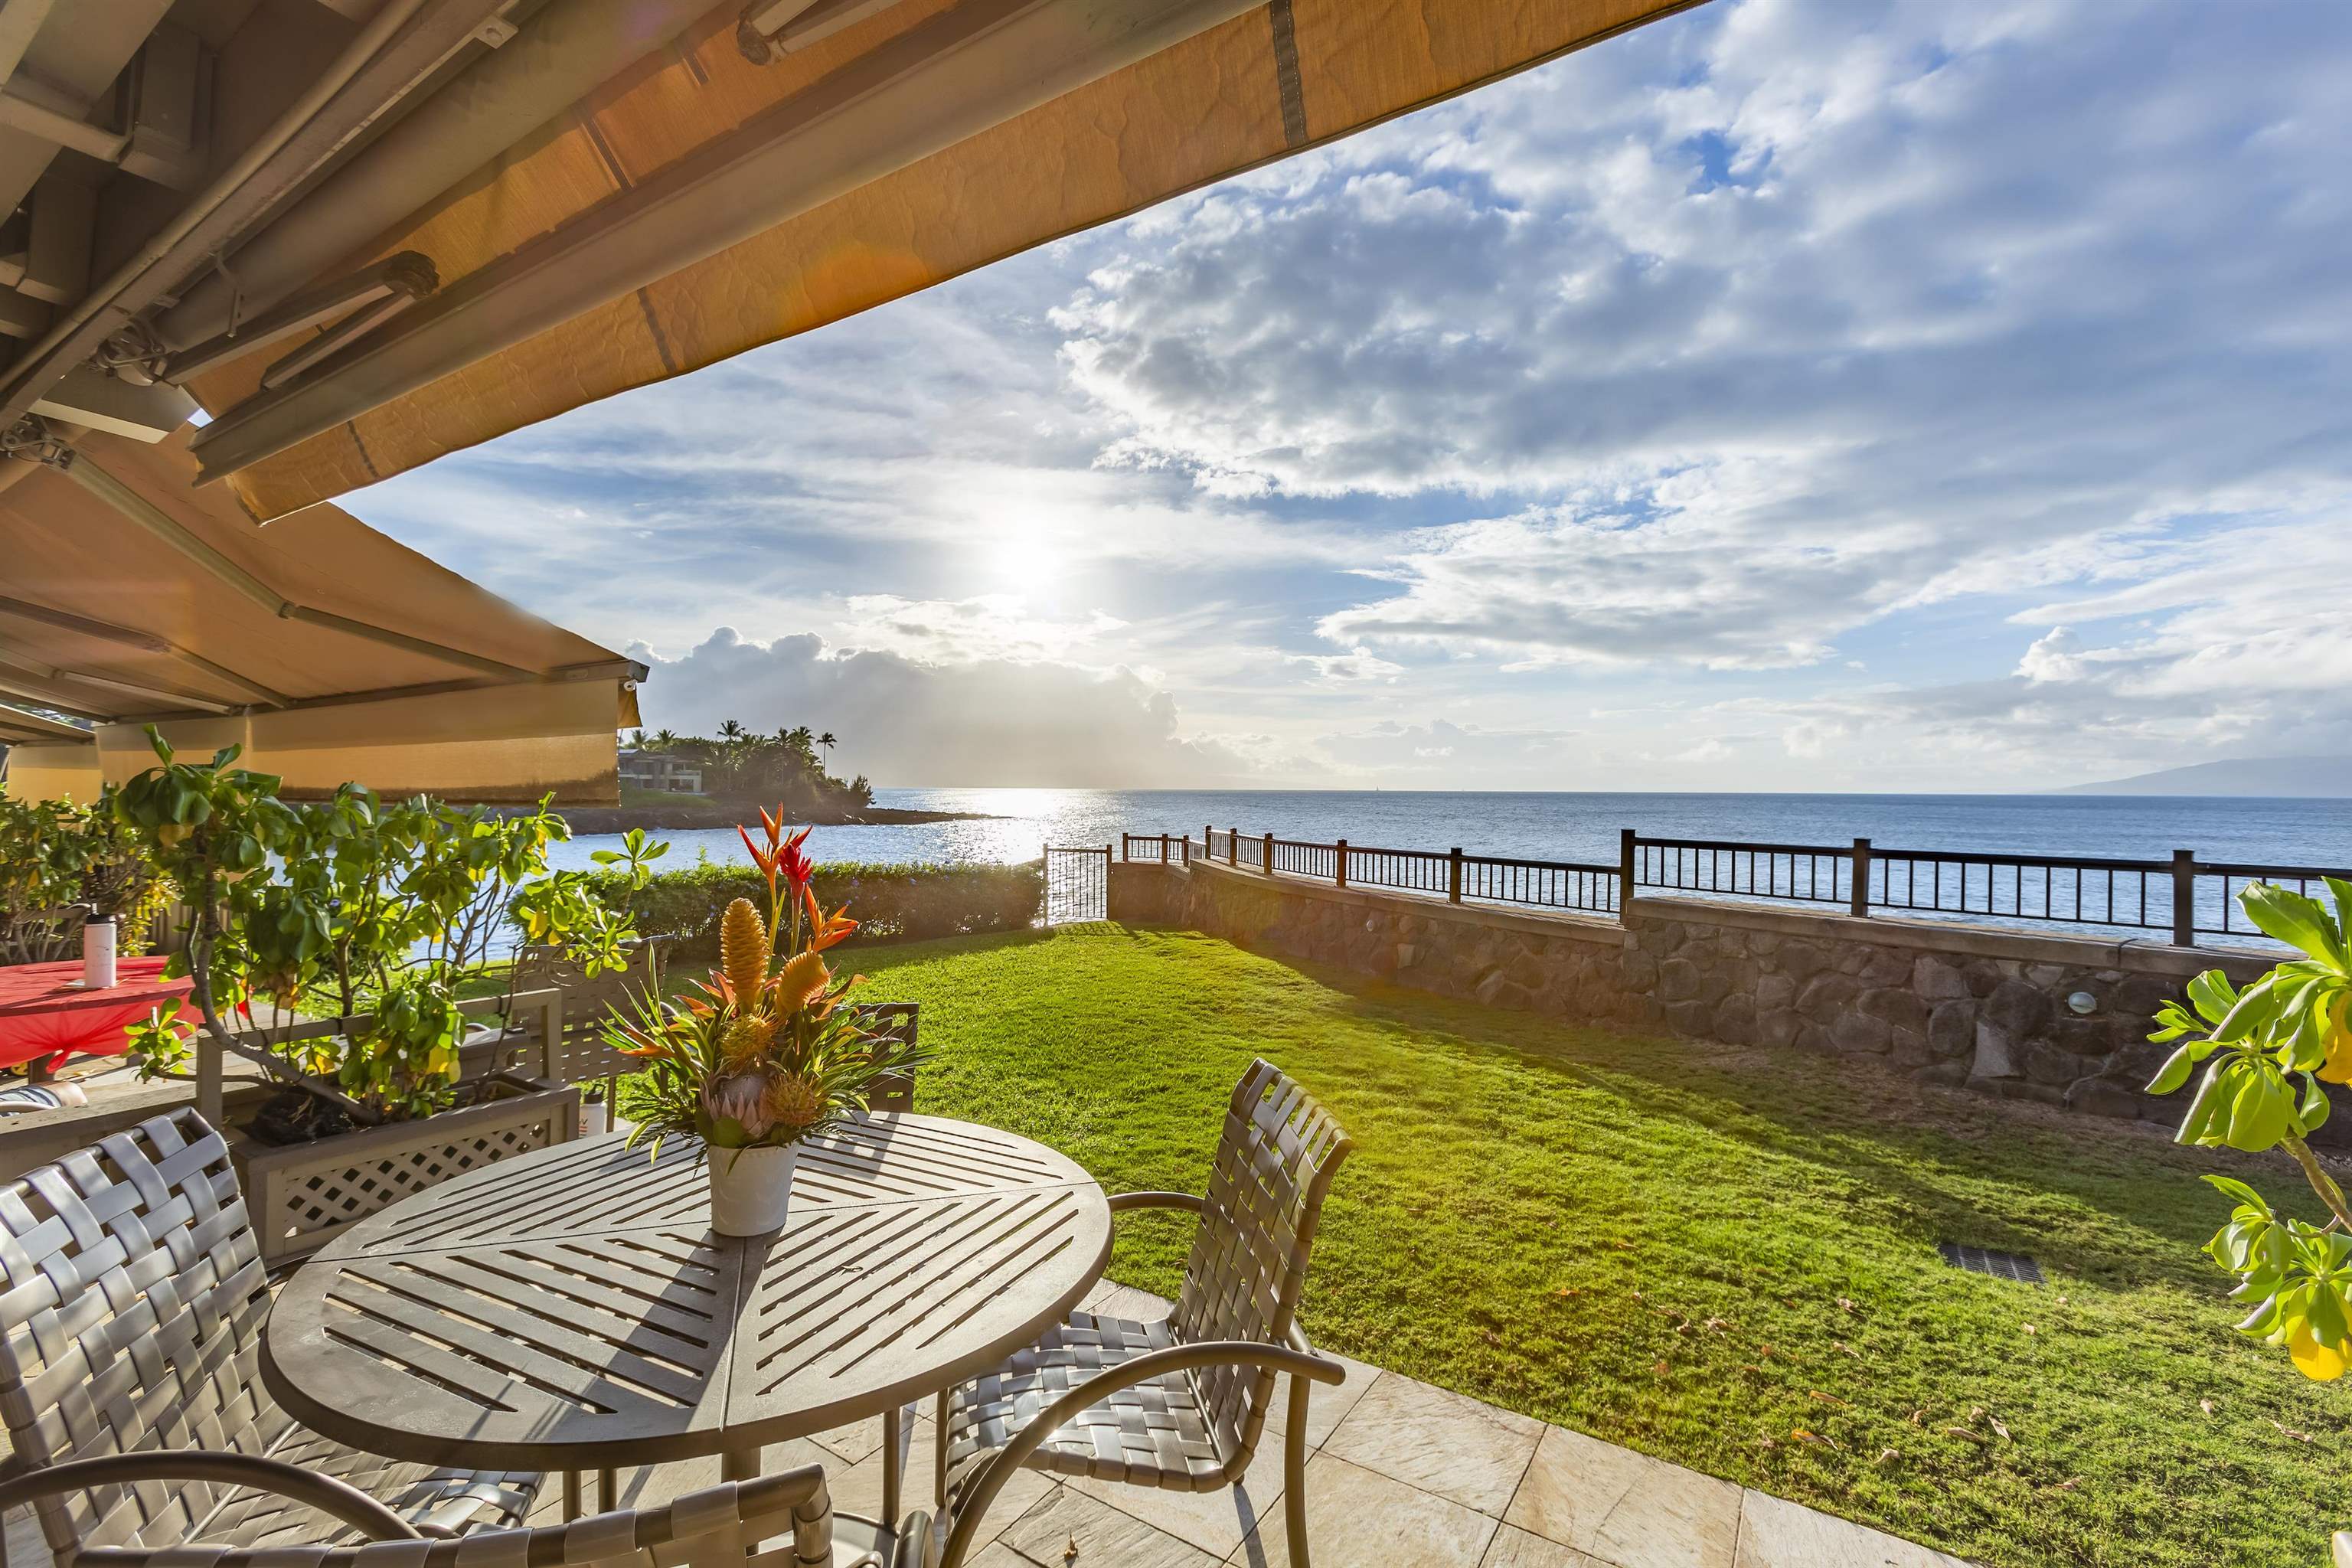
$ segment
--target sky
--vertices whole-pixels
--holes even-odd
[[[605,401],[357,493],[349,510],[530,609],[648,662],[647,725],[705,733],[723,719],[835,731],[837,763],[885,785],[1958,791],[2036,789],[2227,757],[2352,753],[2352,8],[2335,0],[1717,1],[1466,96],[694,374]]]

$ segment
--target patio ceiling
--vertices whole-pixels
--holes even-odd
[[[178,426],[194,401],[216,416],[190,443],[204,482],[226,479],[253,517],[268,521],[610,394],[671,376],[864,310],[1030,247],[1471,88],[1693,4],[1696,0],[126,0],[104,6],[0,0],[0,184],[22,205],[0,235],[0,331],[22,345],[0,374],[0,447],[40,458],[43,416],[152,440]]]
[[[87,797],[101,777],[117,781],[153,762],[142,725],[153,721],[177,746],[205,752],[235,742],[254,767],[284,774],[289,794],[320,794],[354,778],[394,795],[425,790],[462,800],[527,801],[551,792],[571,805],[616,801],[614,728],[636,722],[635,687],[644,667],[523,612],[329,505],[257,530],[228,491],[192,488],[196,466],[184,432],[153,445],[83,432],[41,464],[13,464],[0,500],[0,740],[11,741],[10,793]],[[20,711],[29,707],[68,715],[93,726],[83,731]]]

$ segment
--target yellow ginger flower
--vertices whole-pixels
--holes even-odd
[[[831,975],[819,954],[812,951],[797,954],[783,965],[775,981],[774,1008],[780,1014],[788,1014],[808,1004],[822,994],[830,984]]]
[[[721,967],[738,1007],[749,1006],[766,981],[770,958],[770,939],[757,908],[747,899],[739,898],[731,901],[723,913],[720,928]]]

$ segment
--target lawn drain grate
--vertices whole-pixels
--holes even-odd
[[[2042,1275],[2036,1261],[2029,1257],[1947,1242],[1938,1242],[1937,1248],[1944,1260],[1950,1266],[1990,1276],[2033,1285],[2042,1284]]]

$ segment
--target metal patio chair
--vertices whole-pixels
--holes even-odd
[[[0,1185],[0,1410],[14,1449],[0,1498],[32,1501],[58,1568],[68,1568],[99,1548],[172,1549],[197,1542],[224,1548],[339,1545],[362,1539],[352,1508],[380,1526],[385,1514],[428,1536],[451,1537],[478,1525],[520,1525],[541,1481],[535,1472],[480,1472],[384,1459],[341,1445],[303,1426],[278,1406],[257,1377],[258,1344],[270,1303],[257,1246],[223,1137],[192,1110],[181,1109],[146,1121]]]
[[[254,1546],[142,1544],[83,1548],[70,1560],[83,1568],[743,1568],[752,1549],[764,1540],[790,1533],[794,1568],[825,1568],[832,1563],[832,1519],[822,1467],[813,1465],[779,1475],[695,1491],[656,1508],[618,1510],[560,1524],[480,1531],[459,1539],[434,1539],[371,1497],[327,1477],[247,1456],[145,1452],[76,1461],[0,1485],[0,1505],[12,1506],[69,1489],[117,1491],[194,1481],[212,1490],[278,1488],[302,1503],[285,1511],[333,1519],[347,1543]],[[782,1553],[769,1552],[752,1560],[782,1566]]]
[[[852,1012],[868,1037],[912,1048],[918,1042],[919,1003],[877,1003],[853,1005]],[[903,1410],[895,1408],[883,1415],[884,1519],[895,1518],[901,1498]],[[868,1096],[868,1110],[878,1113],[913,1113],[916,1073],[912,1068],[877,1079]]]
[[[619,1078],[640,1070],[642,1064],[613,1048],[604,1038],[604,1024],[615,1005],[626,1010],[634,997],[659,985],[667,942],[656,938],[635,943],[625,968],[591,976],[555,946],[526,945],[516,951],[514,989],[521,994],[553,988],[562,997],[558,1041],[542,1054],[538,1049],[542,1030],[535,1018],[518,1017],[499,1043],[520,1043],[522,1068],[559,1083],[603,1082],[609,1126]]]
[[[1240,1483],[1262,1437],[1278,1373],[1290,1376],[1285,1448],[1285,1510],[1290,1564],[1307,1568],[1306,1436],[1311,1384],[1342,1384],[1345,1368],[1315,1352],[1295,1318],[1324,1198],[1352,1142],[1317,1101],[1265,1061],[1257,1060],[1232,1095],[1205,1197],[1172,1193],[1129,1193],[1109,1199],[1113,1213],[1149,1207],[1179,1207],[1201,1215],[1180,1292],[1168,1319],[1150,1323],[1079,1311],[995,1373],[941,1394],[935,1498],[944,1512],[945,1538],[904,1562],[931,1568],[961,1568],[988,1504],[1019,1468],[1182,1491],[1215,1491]],[[909,1517],[908,1546],[929,1537],[931,1521]]]
[[[919,1003],[878,1003],[855,1005],[851,1011],[868,1037],[911,1048],[918,1043]],[[868,1100],[868,1110],[879,1113],[912,1113],[915,1088],[915,1072],[911,1068],[876,1079]]]

